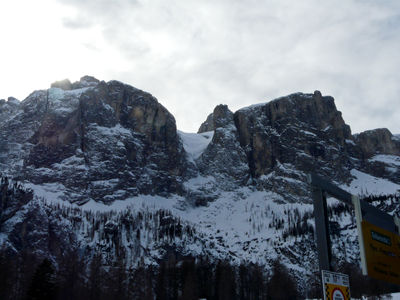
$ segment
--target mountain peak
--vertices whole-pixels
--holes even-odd
[[[206,121],[202,123],[197,133],[201,133],[215,130],[216,128],[223,127],[232,121],[233,115],[232,111],[230,110],[229,110],[228,106],[223,104],[218,104],[214,109],[213,113],[212,113],[207,117]]]
[[[59,81],[56,81],[51,84],[51,88],[59,88],[66,91],[71,90],[79,89],[82,88],[96,86],[100,81],[94,77],[92,76],[86,75],[82,77],[81,76],[80,80],[73,83],[68,79],[64,79]]]
[[[63,90],[72,90],[72,84],[69,79],[64,79],[62,80],[53,82],[51,85],[51,88],[59,88]]]
[[[378,129],[368,130],[360,133],[356,135],[354,135],[355,139],[362,149],[363,155],[366,158],[371,158],[375,153],[394,155],[400,155],[400,143],[393,136],[391,132],[386,128],[376,128]]]
[[[223,104],[216,106],[199,131],[212,131],[205,133],[177,133],[174,117],[150,94],[118,81],[101,81],[86,75],[73,84],[67,79],[53,83],[51,89],[35,91],[17,106],[13,104],[16,100],[0,100],[0,239],[0,257],[5,253],[17,253],[4,261],[25,263],[25,253],[37,253],[41,258],[49,257],[64,270],[63,263],[71,263],[71,257],[80,258],[72,263],[100,267],[118,273],[100,273],[105,278],[118,278],[123,269],[130,272],[137,266],[142,279],[142,266],[173,266],[173,272],[182,273],[176,266],[188,268],[177,260],[226,261],[241,267],[248,263],[261,265],[267,273],[276,257],[290,266],[303,286],[315,286],[305,277],[314,278],[316,261],[311,191],[306,175],[313,171],[354,194],[387,196],[386,210],[399,216],[400,166],[400,140],[386,129],[378,129],[352,136],[332,98],[317,91],[307,94],[297,93],[232,112]],[[332,251],[335,262],[357,259],[359,253],[355,227],[348,209],[332,205]],[[75,278],[90,278],[92,269],[89,273]],[[207,270],[218,269],[219,263]],[[159,276],[164,268],[153,278],[166,278]],[[217,277],[208,276],[212,282]]]

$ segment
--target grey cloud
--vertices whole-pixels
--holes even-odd
[[[400,92],[399,80],[400,52],[399,22],[400,1],[324,1],[313,0],[305,1],[234,1],[230,0],[210,1],[164,1],[160,0],[146,1],[98,1],[58,0],[77,8],[79,18],[99,26],[106,41],[127,60],[123,72],[115,65],[110,72],[121,79],[154,93],[175,115],[180,127],[195,130],[215,105],[224,102],[234,109],[297,91],[311,92],[316,89],[333,95],[347,122],[357,131],[373,128],[368,126],[374,120],[395,132],[400,132],[398,121],[398,96]],[[393,107],[393,113],[388,113],[383,107]]]

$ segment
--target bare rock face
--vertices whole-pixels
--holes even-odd
[[[20,101],[13,97],[9,97],[7,100],[3,99],[0,100],[0,122],[3,122],[8,119],[10,115],[12,115],[17,111],[20,104]]]
[[[213,175],[222,181],[220,185],[225,187],[227,189],[231,189],[238,185],[242,185],[246,183],[250,176],[246,155],[239,142],[239,137],[233,118],[233,113],[229,110],[227,105],[218,105],[214,110],[212,114],[212,126],[214,129],[214,133],[213,138],[205,151],[199,159],[198,165],[202,174],[207,175]]]
[[[355,140],[358,145],[361,149],[364,158],[370,158],[375,154],[379,154],[400,155],[400,142],[393,137],[392,133],[388,129],[384,128],[377,129],[366,131],[359,134],[355,135]]]
[[[398,161],[400,161],[400,140],[395,137],[387,128],[381,128],[363,132],[354,136],[357,146],[359,155],[358,156],[362,163],[359,167],[367,173],[377,177],[385,178],[397,183],[400,183],[400,170]]]
[[[339,183],[350,182],[353,168],[400,183],[400,169],[396,160],[400,153],[399,140],[386,129],[380,129],[353,136],[337,110],[332,97],[322,95],[317,91],[313,94],[297,93],[262,104],[251,106],[232,113],[226,105],[218,105],[202,125],[198,132],[213,131],[212,139],[200,156],[190,158],[186,154],[177,131],[174,117],[150,94],[117,81],[104,82],[90,76],[85,76],[72,84],[67,80],[55,83],[47,90],[35,91],[22,102],[12,98],[0,102],[0,172],[7,176],[13,177],[64,200],[81,203],[91,200],[107,203],[141,194],[168,195],[172,193],[187,196],[199,192],[201,199],[215,199],[222,190],[235,190],[238,186],[253,185],[260,189],[271,190],[295,202],[310,199],[306,178],[307,173],[314,172]],[[187,188],[189,179],[195,179],[197,175],[213,179],[210,190]],[[393,155],[390,159],[378,155]]]
[[[209,114],[206,120],[201,125],[197,133],[202,133],[212,131],[219,127],[223,127],[231,122],[233,118],[233,113],[229,110],[227,105],[219,104],[221,105],[216,106],[213,113]]]
[[[141,193],[146,194],[157,194],[180,193],[182,180],[188,169],[182,145],[177,135],[174,117],[150,94],[116,81],[106,83],[85,75],[80,81],[73,84],[74,89],[69,85],[53,84],[49,90],[35,92],[22,102],[19,110],[11,120],[0,125],[2,130],[2,148],[0,148],[0,163],[2,150],[10,154],[10,143],[15,145],[15,165],[20,167],[10,171],[4,159],[4,167],[12,176],[41,185],[64,185],[64,200],[84,202],[92,199],[106,203]],[[18,134],[10,134],[14,128]]]
[[[291,185],[286,178],[291,178],[299,183],[293,191],[293,195],[307,197],[307,192],[305,173],[318,171],[322,175],[344,183],[349,177],[349,166],[351,162],[347,153],[348,143],[353,143],[350,128],[343,120],[341,114],[336,108],[333,97],[322,97],[320,92],[317,91],[313,94],[305,94],[299,93],[280,98],[270,102],[241,109],[234,114],[234,119],[239,135],[239,140],[242,147],[246,152],[250,170],[252,177],[257,178],[263,188],[271,189],[282,194],[287,194],[291,192]]]
[[[214,130],[214,123],[213,118],[214,120],[213,113],[212,113],[210,114],[209,114],[206,120],[206,121],[203,122],[199,128],[198,132],[196,133],[202,133],[212,131]]]
[[[73,83],[72,86],[73,89],[86,88],[84,87],[96,86],[96,85],[101,82],[97,79],[95,77],[86,75],[86,76],[81,77],[79,81]]]
[[[240,143],[247,151],[252,174],[257,177],[267,173],[278,163],[292,163],[296,165],[303,164],[301,157],[307,157],[311,160],[325,160],[335,153],[339,155],[340,148],[346,146],[346,139],[352,139],[350,128],[344,122],[339,111],[337,111],[332,97],[321,97],[320,93],[316,92],[312,95],[299,93],[275,100],[265,104],[242,109],[236,112],[234,118],[239,131]]]

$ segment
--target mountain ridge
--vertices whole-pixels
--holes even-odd
[[[259,264],[267,272],[277,257],[293,271],[299,283],[305,290],[316,269],[316,256],[310,188],[306,180],[308,172],[315,172],[352,193],[365,197],[383,196],[382,200],[375,204],[392,214],[400,214],[400,140],[386,129],[378,129],[354,135],[335,106],[334,99],[317,91],[312,94],[296,93],[232,112],[226,105],[218,105],[199,129],[199,133],[184,133],[177,130],[174,117],[150,94],[117,81],[104,82],[86,75],[78,82],[63,81],[54,83],[50,89],[34,92],[23,101],[0,102],[0,172],[2,176],[0,211],[0,244],[16,255],[28,248],[41,257],[50,257],[55,261],[67,251],[75,249],[88,265],[97,253],[101,253],[104,265],[112,265],[116,258],[122,258],[128,267],[135,268],[142,259],[148,265],[157,265],[172,252],[181,256],[206,257],[215,261],[226,260],[233,264]],[[353,213],[330,198],[334,230],[333,251],[337,264],[345,261],[357,264],[359,252]]]

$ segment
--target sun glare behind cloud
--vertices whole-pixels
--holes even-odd
[[[101,62],[103,57],[113,57],[117,62],[119,57],[108,48],[98,28],[91,28],[90,40],[86,32],[70,31],[63,26],[62,21],[66,16],[74,13],[72,8],[66,7],[53,1],[45,0],[39,2],[15,0],[0,4],[1,15],[0,20],[0,35],[2,40],[8,42],[1,47],[0,63],[1,67],[0,78],[3,87],[1,91],[0,98],[11,96],[17,97],[21,100],[34,90],[48,88],[52,81],[68,78],[75,81],[85,74],[101,74],[104,69]]]

